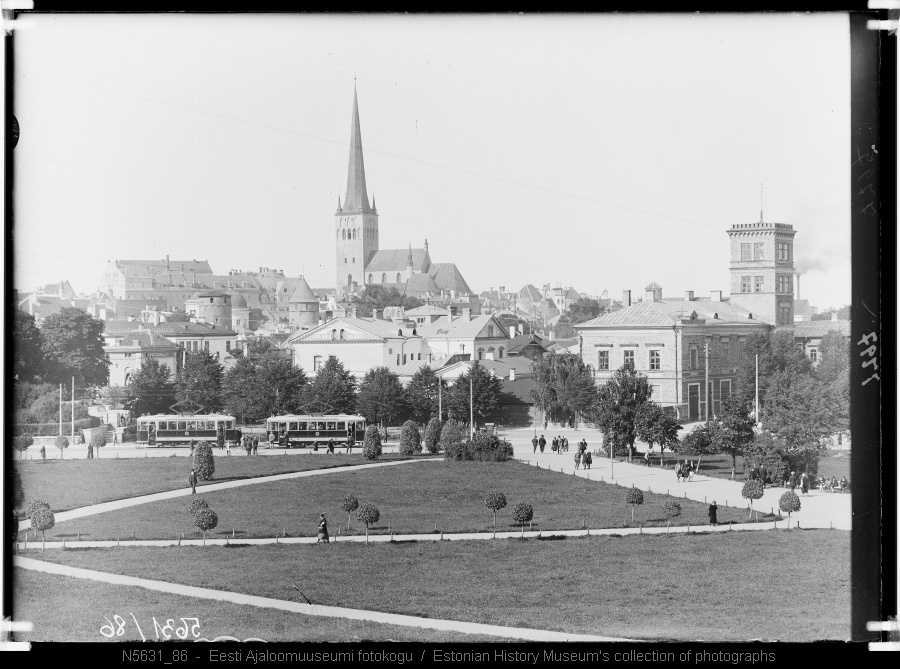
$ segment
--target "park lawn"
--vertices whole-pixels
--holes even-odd
[[[189,487],[188,478],[192,463],[185,449],[183,454],[168,457],[49,460],[27,460],[14,463],[20,473],[26,496],[25,507],[31,500],[41,499],[47,502],[55,512],[69,510],[103,502]],[[198,488],[207,484],[293,472],[370,463],[359,454],[328,456],[320,454],[237,456],[226,457],[214,451],[216,472],[212,481],[198,483]],[[409,458],[395,454],[385,454],[381,460],[401,460]]]
[[[533,530],[597,528],[667,525],[662,505],[673,497],[644,491],[644,504],[636,507],[634,523],[624,497],[628,488],[541,469],[516,462],[451,462],[439,460],[272,482],[202,494],[218,518],[218,525],[207,537],[263,538],[276,536],[315,536],[320,512],[326,514],[332,534],[337,534],[339,525],[346,527],[348,517],[339,504],[345,495],[352,492],[361,504],[374,501],[380,512],[380,520],[368,531],[379,534],[492,531],[494,514],[483,504],[486,492],[498,489],[506,494],[509,505],[498,513],[498,531],[508,531],[521,528],[511,517],[516,502],[527,501],[534,506]],[[189,496],[159,501],[62,522],[46,533],[47,540],[61,539],[110,540],[124,538],[157,539],[193,538],[201,536],[189,512]],[[683,513],[672,522],[679,525],[708,525],[707,504],[678,497]],[[720,506],[718,516],[719,524],[748,522],[747,509]],[[364,534],[364,527],[353,517],[353,534]]]
[[[293,583],[314,603],[444,619],[651,640],[745,641],[751,639],[806,641],[850,638],[850,533],[832,530],[770,530],[762,532],[581,537],[562,540],[512,539],[494,541],[359,543],[334,544],[59,550],[47,551],[43,559],[79,567],[276,598],[293,599]],[[748,589],[747,582],[766,584]]]
[[[357,642],[366,641],[501,642],[509,639],[434,630],[426,630],[362,621],[314,616],[177,595],[121,585],[110,584],[16,568],[13,572],[13,586],[16,620],[28,620],[34,624],[33,632],[17,634],[17,639],[36,642],[100,642],[141,641],[141,632],[147,640],[157,640],[153,618],[164,628],[167,619],[173,619],[172,627],[177,628],[183,624],[179,617],[199,618],[199,637],[211,640],[222,635],[239,639],[258,638],[270,642],[282,641]],[[122,636],[107,638],[99,632],[107,623],[107,619],[115,624],[114,630],[122,629]],[[124,619],[126,624],[120,627],[115,615]],[[136,618],[141,630],[136,629],[131,613]],[[174,632],[169,632],[170,638],[176,639]]]

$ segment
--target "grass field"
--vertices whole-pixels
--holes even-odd
[[[38,642],[100,642],[141,641],[141,633],[134,624],[131,614],[136,618],[143,634],[149,640],[156,639],[153,618],[164,628],[167,619],[174,619],[173,628],[181,625],[180,616],[199,618],[199,637],[211,640],[219,636],[230,636],[240,639],[259,638],[268,642],[285,641],[322,641],[326,642],[401,641],[466,642],[507,641],[499,638],[411,628],[360,621],[309,616],[268,609],[214,601],[19,569],[13,569],[14,619],[34,622],[34,632],[17,634],[17,639]],[[99,632],[109,618],[120,630],[115,614],[124,619],[123,634],[109,639]]]
[[[183,455],[168,457],[108,459],[35,460],[14,462],[21,475],[26,495],[26,506],[32,499],[43,499],[56,511],[68,510],[102,502],[188,487],[191,460]],[[277,474],[368,463],[360,454],[329,456],[319,454],[238,456],[225,457],[215,452],[215,478],[208,482],[199,482],[198,487],[211,483]],[[395,454],[385,454],[381,459],[386,461],[409,459]]]
[[[848,532],[821,530],[773,530],[702,535],[643,535],[623,537],[590,537],[550,541],[513,539],[487,542],[461,542],[253,546],[162,549],[146,548],[48,551],[45,559],[74,566],[283,599],[293,599],[293,583],[314,603],[448,619],[653,640],[698,640],[715,641],[760,639],[790,641],[849,638],[850,623],[850,557]],[[80,610],[94,610],[82,601]]]
[[[499,463],[439,461],[412,463],[395,467],[332,473],[327,475],[248,486],[202,494],[219,519],[217,529],[207,532],[208,537],[234,536],[238,538],[269,537],[286,532],[288,536],[315,536],[319,512],[325,512],[333,535],[348,519],[339,502],[349,492],[363,502],[374,501],[382,516],[369,533],[411,533],[491,531],[494,514],[483,505],[488,490],[503,490],[509,505],[498,513],[498,530],[518,529],[511,512],[517,501],[527,501],[534,506],[533,530],[580,529],[584,523],[591,528],[667,525],[662,506],[670,498],[662,494],[644,492],[644,503],[635,509],[635,522],[631,522],[631,507],[625,504],[626,488],[541,469],[515,462]],[[98,540],[134,537],[138,539],[169,539],[201,536],[188,512],[189,496],[112,511],[62,523],[46,533],[47,539],[76,538]],[[683,513],[672,524],[708,525],[707,504],[679,498]],[[747,522],[747,510],[719,506],[719,523]],[[362,533],[365,529],[353,518],[354,533]]]

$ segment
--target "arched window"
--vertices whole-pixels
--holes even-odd
[[[383,284],[386,283],[386,275],[384,272],[382,275],[382,279],[381,281]]]
[[[396,283],[400,283],[401,279],[401,274],[398,272],[396,276]]]
[[[368,278],[368,282],[369,284],[373,283],[373,275],[370,273]]]
[[[333,340],[337,339],[336,338],[337,331],[334,329],[332,329],[331,334],[331,339]]]
[[[484,350],[483,348],[479,348],[478,350],[477,357],[478,360],[483,360]]]
[[[504,356],[504,348],[502,347],[500,347],[498,353],[500,359],[502,359]]]
[[[353,284],[352,274],[348,274],[347,281],[347,285],[349,286]]]
[[[340,340],[344,340],[345,338],[345,333],[344,329],[341,329],[339,333],[339,336]]]
[[[402,329],[398,329],[398,336],[402,337],[403,333],[402,334]]]
[[[341,232],[342,234],[342,238],[346,240],[347,234],[346,235],[347,231],[346,230],[342,230]]]

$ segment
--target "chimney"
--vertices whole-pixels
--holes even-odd
[[[506,292],[505,290],[505,286],[499,286],[499,292],[502,293]]]
[[[471,320],[471,309],[468,307],[466,307],[462,309],[462,318],[467,321]]]
[[[631,298],[631,290],[623,290],[622,303],[623,307],[628,307],[632,305]]]
[[[509,376],[509,380],[511,381],[515,381],[516,379],[516,372],[515,368],[510,368]]]
[[[711,291],[711,301],[716,302],[721,302],[722,300],[722,291],[720,290],[713,290],[715,291]]]
[[[833,321],[837,321],[838,319],[838,315],[837,311],[833,311],[831,315],[831,320]]]
[[[688,301],[693,301],[694,299],[694,291],[685,291],[685,300]]]
[[[799,300],[800,298],[800,274],[796,274],[796,299]]]

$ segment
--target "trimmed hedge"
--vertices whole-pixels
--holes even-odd
[[[448,440],[444,449],[446,458],[450,460],[465,461],[480,461],[503,462],[513,459],[513,449],[511,444],[493,434],[481,433],[476,433],[473,438],[458,443],[454,440]],[[447,426],[445,426],[444,435],[447,431]]]
[[[377,426],[371,425],[365,429],[363,448],[363,455],[365,459],[372,460],[376,460],[382,453],[381,437],[378,430]]]
[[[418,426],[415,422],[409,420],[402,424],[399,445],[399,453],[403,455],[410,455],[422,453],[422,444],[421,437]]]
[[[212,449],[210,443],[204,441],[197,446],[194,453],[193,465],[199,480],[203,481],[210,480],[214,477],[215,469],[215,464]]]
[[[440,440],[443,424],[439,418],[434,417],[427,424],[424,434],[424,446],[427,451],[432,454],[438,453],[440,449]]]

